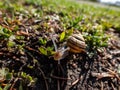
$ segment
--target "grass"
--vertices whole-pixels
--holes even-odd
[[[79,30],[83,35],[87,44],[88,48],[90,52],[97,50],[99,48],[108,46],[107,45],[107,41],[109,37],[105,32],[112,28],[119,32],[120,32],[120,22],[119,24],[120,18],[119,19],[120,13],[120,11],[116,10],[110,10],[109,8],[95,7],[91,5],[76,3],[75,1],[65,0],[3,0],[5,1],[0,0],[0,10],[2,14],[1,18],[0,29],[0,40],[6,41],[8,50],[15,51],[11,49],[17,48],[17,50],[24,54],[24,48],[26,43],[25,39],[27,34],[22,32],[19,32],[19,26],[24,25],[20,22],[25,19],[27,18],[31,19],[32,18],[37,20],[41,20],[44,22],[42,26],[40,25],[32,25],[30,26],[36,30],[39,28],[41,31],[41,28],[45,30],[46,30],[46,34],[50,27],[47,23],[46,17],[48,20],[50,15],[58,15],[60,20],[59,21],[59,25],[62,29],[62,33],[58,33],[60,38],[59,42],[61,43],[65,41],[66,37],[70,35],[75,30]],[[47,44],[49,40],[46,38],[39,38],[39,42],[42,46],[38,48],[41,53],[45,55],[49,52],[49,56],[51,52],[52,54],[53,47],[47,47],[46,43]],[[29,75],[23,72],[20,73],[15,75],[21,78],[25,79],[30,86],[33,81],[34,83],[34,78],[33,78]],[[10,73],[11,77],[9,78],[12,79],[14,73]],[[19,42],[19,44],[14,42],[14,40],[20,41]],[[16,19],[20,16],[22,19],[20,20]],[[22,34],[24,36],[17,35],[16,33]],[[10,80],[8,82],[8,88],[9,86],[9,82]],[[23,88],[20,85],[19,88]],[[0,87],[0,90],[4,88]],[[4,42],[0,42],[2,45],[3,43]]]
[[[119,22],[120,20],[119,15],[120,17],[120,11],[110,10],[112,9],[100,7],[95,7],[91,5],[76,3],[74,1],[62,0],[56,0],[58,1],[53,0],[49,1],[50,0],[45,0],[40,4],[42,4],[43,12],[43,16],[48,14],[48,12],[54,13],[59,15],[61,20],[62,27],[66,30],[71,29],[76,29],[82,31],[80,32],[85,32],[86,44],[87,42],[90,46],[91,47],[97,47],[106,46],[107,43],[106,42],[108,37],[109,36],[105,35],[105,31],[109,30],[110,28],[114,28],[119,31],[120,31],[120,26]]]
[[[102,19],[103,20],[112,24],[113,25],[114,23],[114,25],[118,24],[119,20],[120,20],[119,18],[120,12],[119,14],[120,10],[119,12],[114,10],[110,10],[109,8],[102,8],[102,7],[100,8],[92,6],[85,4],[80,4],[76,3],[73,1],[69,2],[64,0],[60,0],[54,1],[56,0],[52,0],[50,1],[46,0],[42,2],[43,8],[45,12],[49,12],[49,11],[53,12],[52,11],[56,13],[61,13],[66,15],[72,18],[83,16],[85,16],[82,18],[88,18],[90,23],[93,22],[94,24],[94,21]]]

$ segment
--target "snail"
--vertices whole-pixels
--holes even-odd
[[[62,47],[61,49],[57,50],[55,54],[53,55],[54,59],[54,60],[58,60],[58,61],[64,58],[68,55],[68,52],[77,53],[87,52],[85,51],[86,47],[86,44],[84,39],[82,35],[80,33],[78,34],[73,34],[70,36],[68,38],[66,42],[66,45]],[[66,46],[67,48],[64,47]]]
[[[80,53],[85,52],[86,46],[85,40],[84,39],[82,35],[83,34],[78,33],[80,34],[74,34],[68,37],[67,44],[68,47],[70,47],[70,52],[76,53]]]
[[[65,48],[66,47],[63,47],[60,49],[53,55],[54,59],[54,60],[58,61],[66,57],[67,56],[70,49],[69,47]]]

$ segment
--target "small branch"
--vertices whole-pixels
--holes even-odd
[[[42,72],[41,68],[38,68],[40,71],[44,79],[46,87],[46,90],[50,90],[48,89],[48,85],[46,79],[46,78],[43,71]]]
[[[15,84],[18,80],[18,78],[16,78],[10,88],[10,90],[13,90],[13,88]]]
[[[105,78],[106,77],[110,77],[111,78],[115,76],[105,72],[101,73],[97,73],[93,72],[92,75],[93,77],[97,77],[97,79]]]
[[[36,63],[38,67],[38,69],[41,73],[41,75],[42,75],[45,82],[46,88],[46,90],[50,90],[48,88],[48,86],[45,75],[41,68],[40,67],[39,63],[37,61]],[[30,56],[34,59],[34,56],[31,54],[27,52]]]
[[[79,82],[81,80],[82,76],[81,76],[71,84],[73,86]]]
[[[114,83],[111,83],[112,89],[115,90],[116,90],[113,84]]]
[[[25,46],[25,48],[31,51],[32,51],[36,52],[40,54],[40,52],[28,46]]]
[[[78,83],[80,79],[75,80],[72,84],[72,86],[73,86]]]
[[[103,83],[101,80],[101,90],[104,90],[103,86],[104,88]]]
[[[58,90],[60,90],[60,82],[61,81],[57,80],[57,86],[58,84],[57,89]]]
[[[112,76],[113,74],[115,78],[116,77],[120,82],[120,77],[119,76],[116,72],[106,68],[106,69]]]
[[[72,79],[60,77],[51,75],[51,77],[56,79],[63,80],[70,80]]]

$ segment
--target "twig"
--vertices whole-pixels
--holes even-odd
[[[42,72],[41,68],[38,68],[40,71],[44,79],[46,87],[46,90],[50,90],[48,88],[48,86],[45,75],[43,71]]]
[[[62,66],[60,65],[62,64],[58,64],[58,68],[59,66],[61,70],[64,75],[64,70]]]
[[[81,80],[82,76],[80,77],[71,84],[73,86],[79,82]]]
[[[48,86],[45,75],[41,68],[38,67],[40,66],[38,62],[36,62],[37,65],[39,70],[41,73],[45,82],[46,88],[46,90],[50,90],[48,88]],[[28,54],[34,59],[33,55],[29,53]]]
[[[111,42],[116,48],[120,49],[120,42],[119,42],[112,40]]]
[[[92,75],[93,77],[97,77],[97,79],[100,79],[106,77],[113,77],[115,76],[105,72],[101,73],[97,73],[93,72]]]
[[[10,88],[10,90],[13,90],[13,88],[15,84],[18,80],[20,78],[16,78]]]
[[[19,35],[29,36],[28,32],[22,31],[17,31],[16,34]]]
[[[111,74],[115,76],[113,77],[116,77],[120,82],[120,77],[119,76],[116,72],[106,68],[106,70]]]
[[[64,85],[62,84],[64,83],[60,84],[60,80],[62,80],[62,82],[64,82],[68,80],[72,80],[67,78],[61,77],[60,77],[52,75],[52,72],[50,76],[51,76],[51,78],[57,79],[57,90],[60,90],[60,86]],[[61,65],[62,64],[58,64],[57,71],[58,69],[57,73],[58,71],[58,75],[60,75],[60,70],[61,70],[63,74],[64,72],[64,71]]]
[[[39,54],[40,54],[40,52],[28,46],[25,46],[25,48],[31,51],[33,51]]]
[[[113,84],[114,83],[111,83],[112,89],[112,90],[116,90]]]
[[[73,86],[78,83],[80,79],[78,79],[74,81],[71,85]]]
[[[57,90],[60,90],[60,82],[61,81],[57,80]]]
[[[101,90],[104,90],[103,86],[103,82],[101,80]]]
[[[70,80],[72,79],[61,77],[51,75],[51,77],[56,79],[63,80]]]

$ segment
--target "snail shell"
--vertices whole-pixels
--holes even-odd
[[[74,34],[68,37],[67,44],[68,47],[70,47],[70,51],[74,53],[78,53],[85,52],[86,46],[85,40],[84,40],[83,36],[79,33],[80,34]]]

